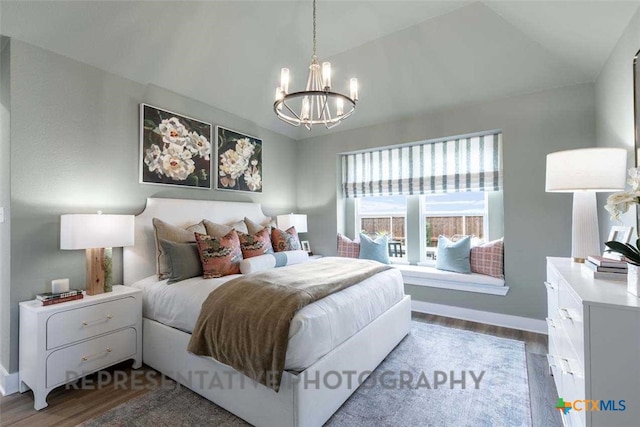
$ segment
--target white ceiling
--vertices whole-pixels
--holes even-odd
[[[360,99],[356,114],[331,132],[414,115],[427,111],[475,103],[562,86],[594,81],[639,5],[639,1],[376,1],[318,0],[318,53],[321,60],[332,60],[334,89],[347,91],[349,76],[360,78]],[[292,76],[291,90],[302,90],[311,53],[311,0],[194,2],[168,1],[13,2],[1,1],[1,33],[145,84],[154,84],[247,118],[266,128],[300,139],[326,132],[317,126],[311,131],[294,128],[277,120],[272,111],[273,96],[281,67],[290,67]]]

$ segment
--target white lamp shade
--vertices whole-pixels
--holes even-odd
[[[278,215],[277,220],[278,228],[285,230],[293,226],[298,233],[303,233],[307,232],[307,216],[302,214],[295,214],[291,213],[286,215]]]
[[[603,192],[619,191],[625,188],[626,174],[627,150],[620,148],[584,148],[557,152],[548,154],[546,161],[546,192],[574,192],[584,190]]]
[[[79,249],[102,248],[130,246],[134,245],[134,215],[75,214],[61,215],[60,244],[60,249],[66,249],[70,250]]]

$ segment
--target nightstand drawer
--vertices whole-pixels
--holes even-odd
[[[583,309],[582,304],[575,299],[570,293],[567,284],[562,282],[560,287],[558,309],[558,314],[560,318],[560,325],[565,332],[575,352],[578,356],[582,365],[584,366],[584,330]]]
[[[135,324],[139,316],[135,298],[129,297],[55,313],[47,319],[47,350],[67,344],[79,341]]]
[[[137,339],[136,330],[131,328],[120,331],[58,350],[51,353],[47,359],[46,366],[46,387],[52,387],[62,384],[118,362],[134,356],[137,351]]]

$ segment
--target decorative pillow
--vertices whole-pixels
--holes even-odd
[[[233,230],[226,235],[220,238],[196,233],[195,235],[199,254],[203,269],[205,279],[216,278],[228,275],[240,273],[239,264],[242,259],[242,254],[239,239],[236,231]]]
[[[248,231],[248,234],[255,234],[265,228],[277,228],[274,222],[271,217],[267,217],[262,223],[258,223],[249,219],[249,218],[245,217],[244,222]]]
[[[300,250],[302,249],[300,241],[297,232],[293,226],[285,231],[277,228],[274,228],[271,233],[271,239],[274,251],[277,252]]]
[[[233,228],[233,227],[226,225],[215,223],[205,219],[203,221],[206,231],[204,234],[215,237],[222,237],[229,233]]]
[[[353,241],[347,237],[339,233],[338,232],[337,239],[337,255],[340,257],[359,258],[360,250],[360,243]]]
[[[390,264],[390,261],[388,251],[388,238],[386,235],[378,236],[374,241],[365,234],[361,232],[360,237],[360,245],[359,258],[372,260],[380,262],[384,264]]]
[[[446,237],[441,235],[438,239],[437,250],[436,269],[450,271],[467,274],[471,274],[470,259],[470,236],[465,236],[454,243]]]
[[[306,262],[309,260],[308,252],[301,250],[296,251],[288,251],[280,252],[258,256],[247,259],[243,259],[240,263],[240,270],[242,274],[247,274],[259,272],[274,268]]]
[[[168,256],[170,271],[168,285],[186,279],[203,275],[203,270],[199,255],[198,248],[196,243],[177,243],[164,240],[160,240],[160,246]]]
[[[154,227],[157,252],[157,273],[160,280],[167,279],[171,274],[171,269],[168,256],[160,244],[160,240],[164,240],[172,242],[183,243],[188,243],[195,242],[194,233],[206,234],[206,230],[203,222],[187,227],[186,229],[169,224],[157,218],[153,218],[152,221]]]
[[[472,247],[470,251],[470,267],[472,272],[492,276],[497,278],[504,279],[504,243],[503,238],[475,247]]]
[[[238,232],[239,239],[243,256],[243,258],[249,258],[271,253],[274,252],[271,241],[269,228],[264,228],[254,234],[247,234]]]

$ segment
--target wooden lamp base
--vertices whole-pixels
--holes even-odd
[[[105,248],[90,248],[86,250],[87,273],[86,294],[89,295],[103,294],[105,286]]]

